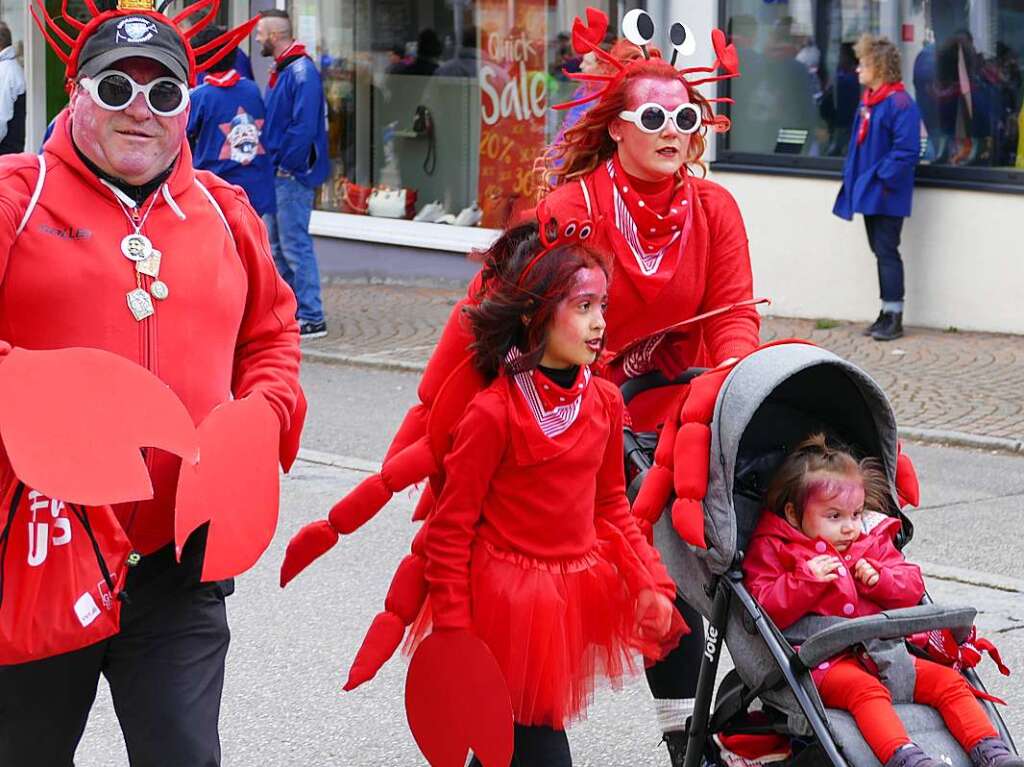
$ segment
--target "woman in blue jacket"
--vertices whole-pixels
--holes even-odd
[[[864,34],[856,45],[859,82],[866,87],[855,119],[848,152],[843,171],[843,182],[833,209],[834,214],[850,221],[855,213],[863,213],[870,248],[876,256],[881,298],[881,310],[878,317],[864,332],[880,342],[903,336],[902,319],[904,300],[904,269],[899,250],[903,218],[910,216],[915,169],[920,153],[920,112],[901,81],[900,54],[895,45],[887,39]]]

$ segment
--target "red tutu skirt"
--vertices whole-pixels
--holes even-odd
[[[498,548],[478,538],[474,545],[470,569],[474,631],[489,647],[506,679],[516,723],[527,725],[543,725],[559,729],[584,716],[598,678],[603,677],[619,688],[623,677],[638,673],[643,667],[642,656],[657,660],[676,644],[685,627],[680,620],[674,635],[656,644],[639,636],[636,627],[636,562],[629,561],[626,540],[608,540],[609,532],[601,531],[605,538],[587,554],[575,559],[543,560]],[[429,599],[410,636],[407,651],[413,649],[429,630]],[[626,578],[625,569],[634,570]]]

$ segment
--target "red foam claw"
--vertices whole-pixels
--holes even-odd
[[[303,527],[288,543],[284,560],[280,570],[280,587],[283,588],[314,561],[331,549],[339,541],[339,532],[326,520],[318,520]]]
[[[739,71],[739,59],[737,50],[734,44],[727,44],[725,34],[718,28],[712,30],[712,42],[720,67],[730,74],[737,74]]]
[[[586,12],[587,20],[586,25],[579,17],[575,18],[572,30],[573,47],[577,54],[583,55],[591,51],[593,47],[599,46],[603,41],[607,32],[609,21],[607,14],[593,7],[587,7]]]
[[[469,631],[435,631],[421,644],[410,663],[406,684],[406,712],[411,731],[422,753],[432,767],[464,767],[470,749],[485,767],[506,767],[511,761],[513,750],[513,719],[510,697],[501,670],[487,646]]]
[[[279,478],[278,467],[280,431],[278,419],[262,394],[254,393],[241,400],[230,401],[217,406],[199,426],[200,453],[198,465],[182,464],[177,487],[175,515],[175,543],[178,555],[190,534],[203,523],[210,522],[202,573],[203,581],[221,580],[239,575],[254,565],[271,541],[277,524],[279,500]]]
[[[153,488],[140,448],[157,447],[194,463],[198,449],[197,434],[190,415],[173,391],[148,370],[118,355],[98,349],[70,348],[36,352],[17,348],[8,354],[0,367],[0,436],[16,475],[21,481],[46,495],[73,503],[95,506],[152,498]]]

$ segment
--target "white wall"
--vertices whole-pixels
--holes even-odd
[[[913,215],[904,225],[902,251],[906,275],[906,323],[933,327],[1024,334],[1024,267],[1020,234],[1024,211],[1024,196],[943,189],[916,188]],[[782,316],[871,320],[879,310],[877,273],[873,256],[868,248],[862,216],[849,223],[831,214],[839,181],[721,172],[713,176],[734,194],[743,213],[748,231],[756,294],[772,298],[770,313]]]

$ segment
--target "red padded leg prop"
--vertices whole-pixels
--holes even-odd
[[[673,476],[672,471],[664,466],[655,464],[648,472],[632,507],[634,516],[650,525],[656,523],[661,516],[663,510],[669,499],[673,489]]]
[[[393,579],[385,600],[385,609],[398,616],[405,626],[410,625],[418,614],[427,596],[427,582],[425,576],[425,560],[420,555],[410,554],[403,559]]]
[[[328,515],[329,523],[341,534],[350,534],[363,525],[391,500],[393,492],[379,473],[367,478],[334,505]]]
[[[708,478],[711,434],[709,427],[703,423],[684,423],[677,434],[674,459],[674,483],[676,495],[682,498],[702,498],[706,495]]]
[[[338,542],[339,534],[327,520],[319,520],[303,527],[288,543],[284,560],[281,567],[279,579],[280,587],[283,588],[295,577],[310,564],[329,550]]]
[[[688,543],[697,547],[707,549],[704,533],[704,522],[702,502],[694,499],[678,499],[673,503],[672,512],[672,518],[673,526],[678,534]]]
[[[910,505],[916,508],[920,502],[920,488],[916,470],[909,456],[902,452],[902,445],[900,442],[895,475],[895,483],[898,499],[902,506]]]
[[[343,690],[350,691],[373,678],[386,661],[394,654],[401,642],[405,632],[405,625],[397,615],[387,612],[380,612],[374,619],[356,655]]]

